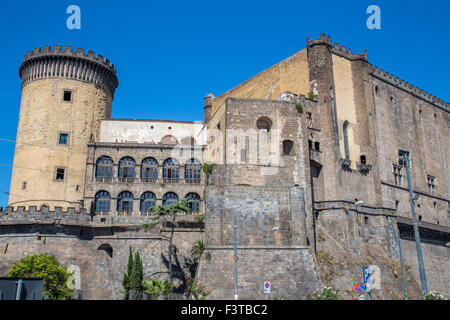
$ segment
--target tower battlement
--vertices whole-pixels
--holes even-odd
[[[325,45],[329,46],[332,50],[332,52],[336,54],[344,57],[351,60],[360,60],[367,61],[367,53],[365,49],[361,54],[357,54],[351,53],[350,49],[337,43],[331,41],[330,36],[325,34],[326,33],[321,33],[319,39],[313,39],[311,40],[308,36],[307,41],[307,47],[312,47],[316,45]]]
[[[88,82],[90,82],[101,88],[107,90],[113,97],[114,91],[118,85],[118,79],[116,75],[116,68],[110,61],[98,53],[96,57],[94,52],[89,50],[87,52],[82,48],[77,48],[75,52],[71,46],[65,46],[63,51],[61,45],[56,45],[52,47],[48,46],[31,50],[25,55],[22,65],[19,70],[19,74],[22,80],[22,88],[31,81],[46,78],[65,78]]]

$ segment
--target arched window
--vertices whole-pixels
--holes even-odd
[[[167,192],[163,197],[163,205],[169,205],[177,202],[178,201],[178,197],[175,193],[171,192]]]
[[[96,193],[95,198],[95,211],[98,212],[110,212],[110,201],[111,197],[108,191],[100,191]]]
[[[345,121],[343,125],[343,136],[344,142],[345,158],[346,160],[350,160],[349,142],[348,139],[348,121]]]
[[[200,196],[196,193],[188,193],[185,198],[189,200],[188,204],[192,212],[198,212],[200,209]]]
[[[143,212],[147,213],[151,207],[157,206],[156,205],[156,197],[154,193],[150,192],[146,192],[142,194],[140,200],[140,210],[143,214]]]
[[[134,159],[130,157],[123,157],[119,162],[119,172],[118,176],[120,182],[131,182],[135,180],[135,166],[136,164]]]
[[[292,153],[293,145],[293,141],[291,140],[284,140],[283,143],[283,154],[286,155],[291,155]]]
[[[186,162],[185,167],[185,182],[188,183],[200,183],[201,181],[201,171],[202,165],[198,160],[194,159],[191,159]]]
[[[141,164],[141,181],[144,182],[157,182],[158,174],[158,164],[156,160],[154,158],[148,157],[143,160]]]
[[[124,191],[119,194],[117,202],[117,210],[119,211],[132,212],[133,210],[133,198],[134,200],[132,193],[131,193],[127,191]]]
[[[102,244],[97,248],[97,250],[101,250],[107,253],[110,258],[114,257],[113,256],[113,249],[111,245],[106,243]]]
[[[98,158],[96,164],[96,181],[112,181],[113,175],[113,160],[109,157],[105,156],[101,156],[103,157]]]
[[[165,160],[163,164],[163,178],[164,182],[179,182],[179,167],[180,167],[179,163],[176,159],[170,158],[166,160]]]
[[[168,135],[164,136],[161,140],[161,144],[172,144],[170,145],[176,144],[174,145],[178,144],[178,142],[176,138],[171,135]]]
[[[258,119],[256,124],[259,131],[260,130],[265,130],[268,132],[269,132],[272,125],[272,121],[268,118],[266,117],[262,117]]]

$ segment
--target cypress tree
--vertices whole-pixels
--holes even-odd
[[[124,277],[122,283],[124,290],[124,298],[125,300],[129,300],[129,291],[132,290],[131,286],[134,263],[133,260],[133,256],[131,247],[129,247],[129,253],[127,271],[124,275]]]
[[[132,286],[131,284],[132,290],[136,290],[136,300],[141,300],[142,298],[142,291],[144,290],[142,282],[143,282],[143,268],[142,261],[141,259],[138,251],[136,251],[134,259],[133,275]]]

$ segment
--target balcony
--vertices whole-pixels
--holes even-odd
[[[134,183],[137,179],[134,177],[119,177],[118,180],[118,182],[125,183]]]

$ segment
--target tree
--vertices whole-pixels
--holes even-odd
[[[131,276],[133,272],[133,267],[134,265],[133,260],[133,256],[131,247],[129,247],[129,254],[128,261],[127,272],[125,272],[122,283],[124,296],[124,300],[129,300],[129,296]]]
[[[171,229],[171,233],[170,237],[163,236],[163,239],[169,242],[169,269],[170,281],[172,288],[173,286],[172,258],[174,249],[173,242],[174,229],[177,225],[176,220],[176,214],[178,213],[187,212],[191,211],[188,199],[181,199],[175,203],[167,205],[163,205],[152,207],[148,210],[153,213],[149,223],[144,223],[143,226],[153,228],[162,217],[161,225],[164,226],[170,225]],[[170,222],[166,219],[166,216],[173,216]]]
[[[47,255],[47,253],[40,254],[30,255],[23,258],[18,262],[15,262],[7,274],[8,277],[23,278],[44,278],[44,283],[43,298],[47,292],[48,294],[48,300],[64,300],[69,298],[74,291],[68,287],[67,282],[73,273],[67,271],[68,266],[62,266],[56,259],[54,255]]]
[[[135,300],[141,300],[142,298],[142,292],[144,289],[142,282],[143,282],[143,270],[142,261],[140,258],[139,253],[140,252],[136,251],[134,259],[133,267],[130,278],[129,282],[130,284],[130,290],[134,290],[135,292]]]
[[[194,259],[199,260],[205,248],[205,244],[203,240],[204,239],[198,239],[194,244],[191,250],[191,253],[194,258]]]

